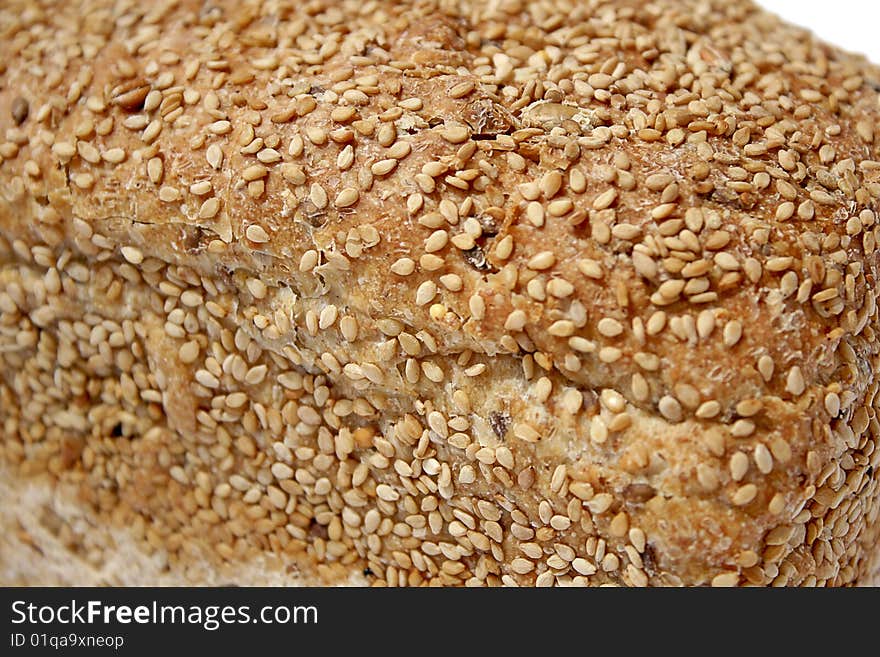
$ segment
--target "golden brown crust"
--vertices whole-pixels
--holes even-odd
[[[280,566],[335,581],[363,568],[386,584],[846,584],[871,582],[878,568],[876,405],[877,146],[874,139],[880,71],[743,2],[661,3],[656,11],[637,2],[367,3],[112,3],[16,3],[1,9],[0,82],[0,392],[4,462],[18,471],[9,481],[49,472],[56,487],[75,488],[95,522],[134,526],[147,554],[159,552],[181,579],[274,553]]]

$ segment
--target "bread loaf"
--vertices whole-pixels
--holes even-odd
[[[480,1],[12,1],[0,7],[0,576],[2,584],[735,585],[837,586],[874,583],[880,568],[877,279],[880,164],[876,134],[880,70],[743,1],[507,0]]]

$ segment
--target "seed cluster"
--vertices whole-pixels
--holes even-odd
[[[143,548],[185,579],[194,563],[221,570],[262,560],[292,580],[301,573],[334,583],[355,573],[383,585],[842,585],[869,581],[878,571],[878,322],[876,298],[880,157],[875,137],[880,69],[827,46],[745,2],[524,2],[361,1],[153,3],[81,1],[4,3],[0,17],[0,458],[10,477],[44,477],[75,491],[98,523],[126,527]]]

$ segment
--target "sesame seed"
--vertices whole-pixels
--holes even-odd
[[[758,490],[756,484],[745,484],[737,489],[734,493],[731,499],[732,503],[737,506],[744,506],[752,502],[756,498]]]
[[[195,183],[190,186],[189,191],[193,194],[200,196],[202,196],[212,192],[213,191],[213,187],[210,181],[200,181]]]
[[[415,262],[409,258],[404,257],[397,260],[391,265],[390,270],[394,273],[401,276],[407,276],[413,273],[415,269]]]
[[[269,235],[263,227],[257,224],[250,224],[246,230],[246,237],[251,241],[257,243],[265,243],[269,241]]]
[[[632,263],[637,272],[646,278],[651,279],[655,278],[658,273],[657,263],[648,255],[638,250],[632,252]]]
[[[540,191],[546,199],[551,199],[558,193],[562,186],[563,182],[562,174],[558,171],[551,171],[544,174],[540,180],[538,188],[539,187]]]
[[[319,209],[323,209],[326,208],[329,202],[328,195],[322,186],[318,183],[313,183],[310,187],[309,198],[314,206]]]
[[[629,241],[631,241],[638,237],[641,233],[641,229],[639,227],[632,224],[617,224],[611,229],[612,236],[618,239]],[[677,283],[677,281],[667,281],[667,283]]]
[[[126,261],[134,265],[138,265],[142,263],[144,259],[143,253],[135,247],[127,246],[123,246],[120,250]]]
[[[674,300],[678,298],[685,286],[685,281],[674,279],[663,282],[658,288],[657,293],[665,300]]]
[[[739,481],[744,477],[748,470],[749,464],[749,460],[745,453],[737,451],[733,454],[730,459],[729,465],[731,476],[734,481]]]
[[[531,257],[526,265],[533,270],[545,270],[550,268],[556,263],[556,255],[551,251],[543,251]]]
[[[551,201],[547,207],[547,210],[550,215],[556,217],[560,217],[570,212],[573,208],[573,204],[571,200],[572,199],[565,198]]]
[[[476,243],[474,237],[467,233],[461,233],[452,237],[450,240],[457,249],[464,251],[470,251],[476,247]]]
[[[784,257],[773,257],[767,260],[764,266],[768,271],[775,272],[784,271],[792,266],[794,259],[788,255]]]
[[[824,398],[824,404],[826,411],[831,417],[835,417],[839,414],[841,407],[841,401],[839,395],[833,392],[828,392]]]
[[[196,381],[207,388],[211,388],[211,389],[219,387],[219,380],[212,374],[206,370],[197,370],[194,376]]]
[[[70,160],[77,152],[76,147],[68,142],[59,141],[52,145],[52,152],[64,163]]]
[[[520,310],[513,310],[508,316],[503,327],[507,330],[514,331],[521,331],[525,326],[527,317],[524,311]]]
[[[319,329],[324,330],[330,327],[335,323],[338,316],[338,310],[336,306],[331,304],[323,308],[319,316]]]
[[[204,300],[201,294],[194,290],[184,290],[180,296],[180,300],[183,305],[193,308],[201,306]]]
[[[371,172],[377,176],[384,176],[392,172],[397,166],[399,160],[392,158],[381,160],[371,165]]]
[[[736,320],[733,320],[726,323],[723,330],[723,342],[726,347],[731,347],[735,345],[740,341],[742,334],[742,326],[740,322]]]
[[[287,464],[280,462],[274,462],[270,469],[273,476],[280,481],[292,479],[294,475],[293,469]]]
[[[145,128],[141,136],[142,140],[147,144],[150,144],[157,139],[163,128],[163,123],[158,120],[153,120]]]
[[[634,360],[639,367],[647,371],[657,371],[660,366],[660,360],[658,356],[654,354],[646,352],[636,352],[634,355]]]
[[[353,342],[357,339],[359,328],[357,321],[354,317],[348,316],[343,316],[340,321],[340,330],[344,338],[349,342]]]
[[[547,332],[551,335],[558,337],[567,337],[572,335],[576,327],[572,321],[568,320],[557,320],[548,327]]]
[[[542,227],[545,222],[545,216],[544,207],[540,202],[532,201],[527,205],[526,212],[526,216],[531,224],[537,227]]]
[[[425,305],[433,300],[437,293],[437,287],[435,283],[429,280],[420,284],[417,290],[415,300],[416,305],[422,306]]]
[[[310,126],[305,129],[306,136],[312,144],[320,146],[326,144],[328,136],[325,130],[316,126]]]
[[[718,416],[721,411],[721,405],[715,400],[710,400],[705,402],[704,402],[696,409],[695,413],[696,417],[703,419],[710,419]]]
[[[339,192],[335,199],[334,203],[337,208],[345,208],[350,207],[357,203],[359,198],[359,193],[357,189],[349,187]]]
[[[753,456],[756,465],[759,471],[763,474],[768,474],[772,471],[773,465],[773,458],[768,448],[764,444],[760,443],[755,448]]]
[[[659,400],[658,409],[663,417],[673,422],[680,422],[683,418],[682,409],[680,403],[673,396],[665,395]]]
[[[697,466],[697,478],[700,485],[704,491],[710,492],[716,490],[719,484],[719,480],[716,471],[705,463],[702,463]]]
[[[458,99],[468,95],[475,90],[475,86],[473,80],[465,80],[454,85],[449,89],[447,93],[450,98]]]
[[[105,151],[101,154],[102,159],[108,163],[117,164],[123,162],[126,158],[126,153],[124,149],[116,147],[118,148],[112,148]]]
[[[602,514],[610,508],[614,501],[614,497],[608,493],[602,493],[594,495],[587,503],[587,506],[593,514],[600,515]]]
[[[469,304],[469,310],[473,318],[477,320],[480,320],[484,318],[486,308],[484,299],[478,295],[472,295],[469,299],[468,306]]]
[[[805,380],[802,373],[800,367],[794,365],[789,371],[786,380],[786,390],[793,395],[797,396],[802,395],[806,388]]]
[[[677,399],[688,409],[696,409],[700,404],[700,392],[694,387],[685,383],[677,383],[674,387],[674,392]]]
[[[558,531],[564,531],[568,530],[571,526],[571,521],[568,517],[560,515],[554,515],[550,520],[550,526],[554,529]]]
[[[181,345],[178,351],[178,355],[181,361],[185,364],[191,364],[197,360],[199,353],[199,347],[197,342],[193,341],[188,341]]]
[[[408,98],[399,102],[398,105],[402,108],[411,111],[418,111],[422,109],[423,105],[422,99],[416,98]]]
[[[730,571],[730,572],[721,573],[712,578],[711,585],[713,587],[736,587],[740,578],[737,572]]]
[[[599,415],[595,416],[590,424],[590,439],[595,443],[600,444],[604,444],[607,439],[608,441],[608,426],[602,418]]]
[[[216,216],[220,209],[220,200],[215,197],[211,197],[202,203],[197,216],[201,219],[210,219]]]
[[[255,164],[245,168],[241,174],[243,179],[248,182],[258,180],[268,175],[268,170],[263,164]]]
[[[86,190],[91,188],[94,184],[94,178],[91,174],[85,173],[78,173],[73,176],[72,179],[76,187]]]
[[[160,184],[163,178],[164,168],[162,159],[156,157],[148,159],[147,166],[147,170],[148,176],[153,184]]]
[[[741,401],[736,404],[736,410],[737,414],[743,417],[751,417],[760,412],[763,407],[763,403],[758,399],[747,399]]]
[[[400,496],[398,492],[386,484],[380,484],[376,489],[376,493],[379,498],[387,502],[394,502],[398,500]]]
[[[217,144],[211,144],[206,151],[206,159],[209,165],[215,170],[219,170],[222,165],[223,159],[223,152]]]
[[[614,204],[618,197],[618,193],[616,189],[610,188],[596,197],[593,201],[592,206],[595,211],[600,211],[610,207]]]
[[[812,220],[815,214],[815,208],[813,202],[810,200],[802,202],[797,209],[797,214],[799,218],[805,221]]]
[[[608,364],[616,362],[622,358],[623,354],[622,350],[616,347],[606,347],[599,348],[598,357],[601,362]]]
[[[763,355],[758,359],[757,368],[764,380],[769,382],[774,372],[775,366],[774,361],[768,355]]]
[[[586,559],[582,557],[576,557],[571,563],[573,569],[582,575],[589,576],[595,574],[597,570],[596,566],[591,563]]]
[[[425,241],[424,246],[426,253],[433,253],[442,250],[448,242],[448,235],[447,230],[435,230]]]
[[[316,265],[318,264],[319,258],[318,252],[314,250],[306,250],[301,257],[299,265],[299,271],[306,272],[313,270]]]
[[[218,120],[208,125],[207,127],[210,132],[217,135],[223,135],[228,133],[232,130],[232,126],[230,121],[226,120]]]
[[[715,327],[715,316],[713,312],[709,310],[704,310],[699,313],[697,320],[697,333],[701,339],[706,339],[710,337]]]
[[[249,278],[246,282],[246,287],[253,297],[257,299],[263,299],[266,297],[268,290],[264,282],[258,279]]]
[[[574,286],[564,279],[554,278],[547,283],[546,290],[549,295],[559,298],[566,298],[570,296],[574,293]]]
[[[540,441],[541,435],[531,426],[525,423],[519,423],[514,426],[513,433],[514,436],[521,440],[532,443]]]
[[[163,186],[159,188],[159,200],[168,203],[172,203],[180,198],[180,193],[175,187],[171,187],[167,185],[163,185]]]
[[[510,563],[510,567],[513,572],[522,575],[528,574],[534,570],[535,564],[530,560],[520,557],[515,557]]]
[[[443,139],[453,144],[461,144],[469,138],[469,133],[466,127],[460,126],[451,126],[440,131],[440,134]]]
[[[615,337],[619,335],[623,332],[623,326],[617,320],[607,317],[600,320],[597,325],[597,328],[600,334],[607,337]]]
[[[734,437],[743,438],[752,434],[755,430],[755,423],[746,419],[740,419],[731,424],[731,433]]]

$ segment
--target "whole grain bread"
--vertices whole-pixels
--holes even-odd
[[[875,582],[880,566],[877,290],[880,174],[876,129],[880,70],[743,1],[444,1],[12,1],[0,6],[0,212],[0,583],[239,584],[341,583],[403,585],[851,585]]]

